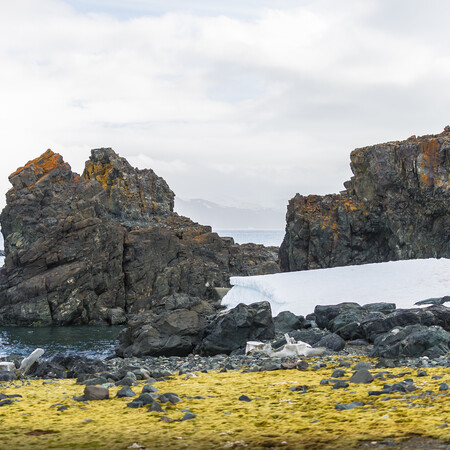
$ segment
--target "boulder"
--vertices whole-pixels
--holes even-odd
[[[176,294],[164,299],[159,306],[153,312],[149,312],[138,315],[129,322],[129,328],[122,331],[119,337],[119,345],[115,352],[120,356],[185,356],[191,353],[196,345],[198,345],[208,324],[208,316],[216,311],[209,303],[202,301],[198,298],[190,297],[183,294]]]
[[[101,386],[96,386],[92,385],[90,386],[86,386],[84,390],[84,399],[85,401],[96,400],[101,400],[108,399],[109,397],[109,389]]]
[[[331,333],[321,338],[318,342],[314,344],[314,347],[324,347],[329,350],[338,352],[344,349],[346,344],[343,338],[337,334],[333,333]]]
[[[371,356],[387,358],[399,358],[404,357],[408,358],[426,356],[434,358],[445,355],[449,352],[450,340],[450,333],[438,326],[427,326],[416,324],[395,328],[384,334],[379,336],[375,340]]]
[[[282,311],[273,319],[276,332],[284,333],[303,328],[303,326],[306,322],[303,316],[298,316],[288,311]]]
[[[306,343],[312,346],[314,346],[322,339],[330,334],[328,331],[322,330],[318,328],[310,328],[302,330],[296,330],[289,332],[289,336],[297,341],[301,341]],[[278,347],[287,343],[284,337],[275,343],[275,347]]]
[[[248,305],[240,304],[239,305],[216,318],[209,326],[206,331],[206,336],[195,350],[203,355],[210,356],[218,354],[229,354],[234,350],[244,347],[247,341],[257,341],[273,339],[275,335],[275,331],[269,302],[261,302]]]
[[[362,314],[366,310],[357,303],[349,302],[346,302],[335,305],[317,305],[314,310],[315,320],[319,328],[331,329],[331,321],[337,317],[344,313],[349,316],[357,312]]]
[[[404,259],[450,257],[450,184],[448,175],[450,170],[450,133],[447,127],[442,134],[418,137],[413,136],[406,140],[386,143],[357,149],[350,154],[351,166],[354,176],[344,184],[346,189],[339,194],[321,196],[317,195],[302,196],[298,194],[290,200],[287,211],[286,233],[280,249],[281,271],[291,271],[381,262]]]
[[[415,305],[442,305],[445,303],[450,302],[450,296],[443,296],[445,297],[435,298],[430,298],[416,302]]]
[[[426,326],[431,326],[435,325],[440,326],[444,329],[450,331],[450,308],[440,305],[423,308],[399,309],[387,315],[381,313],[369,315],[362,321],[361,326],[367,339],[372,342],[376,341],[377,336],[382,335],[397,327],[403,327],[416,324],[420,324]]]

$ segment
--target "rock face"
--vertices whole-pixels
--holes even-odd
[[[280,263],[283,271],[303,270],[405,259],[436,257],[450,257],[450,127],[441,134],[410,138],[405,141],[394,142],[356,149],[351,154],[351,166],[354,176],[344,184],[346,189],[341,194],[320,196],[312,195],[306,197],[298,194],[288,203],[286,234],[280,250]]]
[[[179,292],[211,301],[215,299],[214,286],[228,286],[229,275],[277,272],[276,250],[258,246],[248,247],[235,245],[231,239],[222,239],[207,226],[202,226],[173,212],[174,195],[165,181],[150,170],[134,169],[111,149],[95,149],[87,163],[82,177],[75,174],[61,156],[49,150],[16,171],[9,178],[13,186],[7,193],[7,204],[0,217],[5,243],[6,261],[0,275],[0,325],[15,325],[121,324],[126,322],[128,315],[150,310],[163,298]]]
[[[372,355],[386,358],[415,357],[421,356],[438,357],[447,353],[450,345],[450,308],[439,304],[424,308],[396,309],[394,304],[388,303],[380,303],[361,306],[355,303],[342,303],[337,305],[321,306],[315,306],[315,317],[319,327],[330,331],[346,340],[362,339],[374,344]],[[296,333],[306,333],[303,330]]]
[[[122,268],[122,260],[125,232],[123,227],[109,219],[105,205],[105,193],[99,183],[83,179],[72,172],[69,165],[58,155],[49,150],[40,157],[29,162],[9,177],[13,187],[7,194],[7,204],[0,217],[5,243],[6,260],[0,279],[0,324],[41,325],[99,322],[108,322],[112,310],[119,309],[123,317],[125,306],[125,293]]]
[[[175,195],[170,189],[165,180],[159,177],[150,169],[141,170],[132,168],[126,159],[120,157],[110,148],[93,149],[90,158],[86,163],[82,178],[100,181],[106,196],[106,205],[111,216],[118,221],[126,223],[145,222],[153,219],[155,215],[166,215],[173,212]]]

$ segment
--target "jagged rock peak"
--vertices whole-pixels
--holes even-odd
[[[442,134],[418,137],[412,136],[406,140],[390,142],[356,149],[351,154],[351,166],[354,176],[344,184],[346,189],[341,194],[304,196],[297,194],[288,204],[286,234],[280,250],[280,259],[282,270],[289,271],[379,262],[392,260],[450,256],[450,127],[446,127]]]
[[[23,167],[19,167],[16,171],[9,176],[9,180],[15,189],[30,188],[40,181],[49,176],[51,178],[66,176],[71,173],[70,165],[64,161],[61,155],[49,149],[47,151],[37,158],[29,161]]]
[[[166,215],[172,213],[174,206],[174,194],[163,178],[159,177],[150,169],[138,169],[131,166],[126,159],[121,157],[110,148],[92,149],[90,158],[85,164],[83,179],[97,180],[101,183],[107,197],[107,206],[112,216],[117,220],[124,222],[143,221],[151,219],[155,215]]]

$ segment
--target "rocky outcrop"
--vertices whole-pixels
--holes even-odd
[[[396,328],[378,337],[375,341],[373,350],[370,355],[387,358],[414,357],[426,356],[430,358],[438,358],[447,354],[450,350],[450,333],[446,331],[440,326],[425,326],[416,324],[403,327]]]
[[[278,271],[275,249],[268,249],[262,246],[239,246],[229,239],[222,239],[207,226],[202,226],[173,212],[174,195],[164,180],[149,170],[134,169],[111,149],[93,150],[82,177],[75,174],[61,156],[49,150],[19,169],[9,177],[13,186],[7,194],[7,204],[0,217],[5,243],[6,261],[0,275],[0,324],[24,325],[117,324],[126,322],[128,316],[140,312],[149,311],[163,298],[179,292],[213,302],[216,298],[214,287],[228,285],[229,276]]]
[[[393,303],[378,303],[361,306],[355,303],[343,303],[336,305],[317,305],[314,314],[318,326],[336,334],[345,340],[363,340],[374,343],[372,355],[389,358],[425,356],[436,357],[445,355],[448,351],[450,332],[450,308],[439,304],[423,308],[397,309]]]
[[[124,321],[125,299],[122,265],[125,231],[121,225],[110,220],[105,207],[105,193],[99,183],[83,179],[72,172],[69,165],[58,155],[49,150],[39,157],[20,168],[9,177],[13,187],[7,194],[7,204],[0,217],[5,243],[6,261],[0,277],[0,324],[41,325]],[[117,317],[112,321],[113,311],[120,311]]]
[[[439,257],[450,257],[450,127],[441,134],[418,137],[413,136],[405,141],[399,141],[356,149],[351,154],[351,166],[354,176],[344,184],[347,189],[339,194],[320,196],[316,195],[304,196],[297,194],[288,204],[286,234],[280,250],[280,263],[283,271],[301,270],[418,258]]]
[[[82,178],[100,182],[106,195],[106,206],[111,216],[118,221],[126,224],[145,223],[152,220],[157,215],[166,215],[173,212],[175,195],[170,189],[165,180],[155,174],[153,170],[149,169],[140,170],[131,166],[126,159],[119,156],[110,148],[93,149],[90,158],[86,163]]]

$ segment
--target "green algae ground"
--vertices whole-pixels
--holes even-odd
[[[44,384],[42,380],[33,380],[22,385],[19,381],[0,388],[3,394],[22,394],[22,400],[0,407],[0,448],[97,448],[120,449],[135,447],[180,449],[188,447],[197,449],[246,447],[299,449],[304,448],[358,448],[363,441],[378,441],[389,438],[397,442],[412,436],[430,437],[448,443],[450,433],[450,391],[439,391],[439,385],[443,382],[450,384],[450,369],[442,367],[426,368],[427,376],[417,377],[417,369],[408,368],[382,369],[378,370],[394,375],[403,374],[396,378],[377,379],[369,384],[351,384],[347,389],[332,389],[332,385],[320,385],[321,379],[330,378],[338,363],[329,363],[327,368],[302,371],[294,370],[248,373],[233,372],[221,373],[197,373],[198,377],[177,376],[170,380],[154,383],[161,393],[173,392],[182,397],[182,403],[162,405],[166,413],[147,412],[148,407],[133,409],[125,407],[131,398],[114,398],[119,387],[110,389],[111,400],[76,402],[72,397],[83,393],[84,387],[73,380],[58,380]],[[419,390],[409,393],[394,393],[378,396],[368,396],[368,390],[381,390],[384,384],[397,382],[411,377]],[[336,404],[362,401],[364,406],[345,411],[335,410]],[[180,422],[187,408],[198,416],[194,419]],[[294,386],[307,386],[307,393],[289,390]],[[251,402],[238,401],[243,394],[251,398]],[[132,388],[139,395],[142,389],[140,385]],[[67,410],[57,411],[61,404],[65,405]],[[161,417],[169,417],[173,422],[162,421]],[[348,379],[352,373],[351,369],[346,369]],[[186,398],[203,395],[204,399]]]

